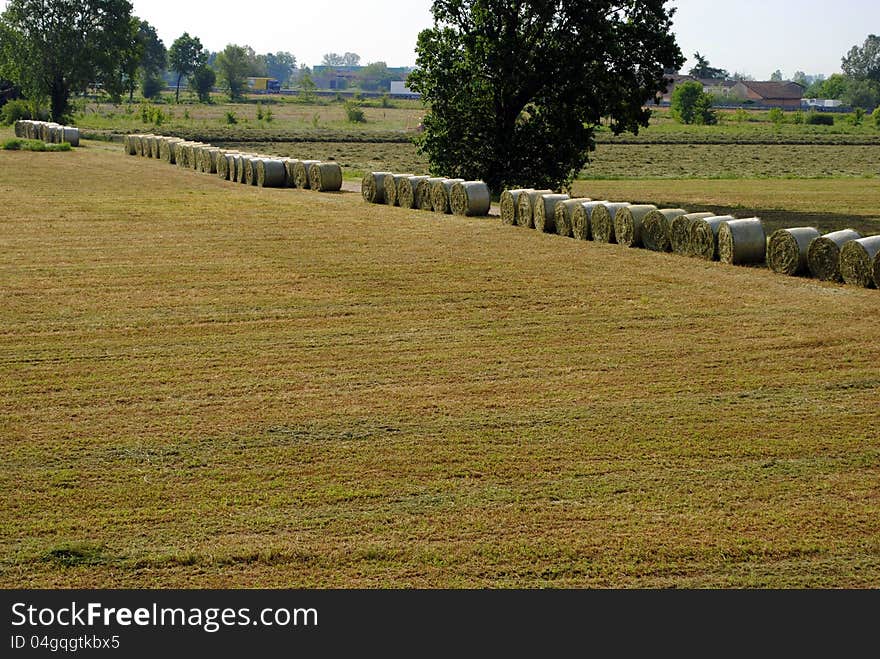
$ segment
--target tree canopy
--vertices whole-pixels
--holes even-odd
[[[168,61],[171,69],[177,73],[175,100],[179,102],[179,94],[180,82],[183,77],[191,75],[197,68],[206,64],[207,56],[198,37],[193,37],[186,32],[175,40],[168,52]]]
[[[862,46],[854,46],[842,60],[842,69],[849,76],[856,79],[865,79],[880,83],[880,36],[870,34]]]
[[[246,85],[246,78],[252,71],[254,66],[253,51],[248,48],[233,44],[228,44],[225,49],[218,54],[215,63],[220,83],[227,91],[231,100],[238,100],[243,96]]]
[[[594,148],[594,129],[607,117],[615,134],[646,126],[651,112],[643,107],[666,87],[665,69],[678,70],[684,61],[672,33],[672,12],[662,0],[619,1],[536,0],[512,3],[506,0],[435,0],[432,5],[435,26],[420,33],[417,44],[417,68],[407,79],[411,88],[420,93],[430,110],[423,118],[425,129],[417,139],[420,151],[428,156],[433,174],[484,180],[495,193],[509,186],[555,188],[567,185],[588,161],[589,151]]]
[[[329,66],[359,66],[361,58],[357,53],[347,52],[342,55],[330,52],[324,55],[322,61],[322,65]]]
[[[132,7],[128,0],[10,0],[0,19],[0,76],[15,81],[34,103],[49,98],[51,115],[55,121],[65,121],[68,115],[70,94],[86,90],[90,83],[116,80],[119,76],[120,62],[124,60],[124,53],[132,46]]]
[[[689,74],[695,78],[706,79],[726,79],[731,76],[727,70],[719,68],[711,67],[707,58],[698,52],[693,55],[696,62],[694,67],[690,69]]]

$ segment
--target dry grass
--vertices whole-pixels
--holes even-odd
[[[366,204],[358,195],[247,187],[89,144],[68,154],[0,153],[0,184],[8,210],[0,222],[0,273],[3,283],[0,384],[3,469],[0,473],[0,582],[3,586],[304,587],[875,587],[880,581],[880,348],[876,331],[877,291],[778,276],[764,268],[742,268],[540,234],[486,219],[460,218]]]

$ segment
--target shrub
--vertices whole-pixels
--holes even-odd
[[[234,112],[228,109],[225,114],[225,121],[227,125],[233,125],[238,123],[238,120]]]
[[[354,101],[347,101],[344,106],[347,119],[350,123],[366,123],[366,118],[364,113],[359,104]]]
[[[2,113],[0,113],[0,123],[7,126],[12,124],[20,120],[28,120],[33,118],[29,104],[23,100],[13,100],[6,103],[2,108]]]
[[[678,86],[673,93],[671,107],[671,113],[674,119],[685,124],[711,125],[717,123],[717,116],[712,107],[712,99],[711,95],[704,93],[702,84],[695,82],[689,82]]]
[[[256,110],[256,118],[259,122],[260,121],[264,118],[262,103],[258,101],[257,103]]]
[[[860,107],[856,107],[853,111],[848,118],[849,123],[854,126],[861,126],[863,123],[865,115],[866,114],[864,109]]]
[[[804,115],[803,111],[799,110],[793,114],[792,119],[793,123],[799,125],[804,123]]]
[[[880,106],[873,111],[872,115],[874,124],[876,128],[880,129]]]
[[[273,113],[271,109],[272,108],[267,108],[264,114],[264,118],[267,123],[271,123],[273,121],[274,117]]]
[[[811,125],[817,125],[834,126],[834,118],[832,115],[811,111],[806,118],[806,124]]]
[[[738,123],[743,123],[748,121],[748,112],[742,108],[738,108],[733,114],[733,120]]]
[[[6,141],[2,144],[2,150],[20,150],[40,152],[54,152],[71,151],[71,145],[65,142],[54,144],[49,144],[45,143],[40,140],[32,140],[26,139],[14,138]]]
[[[785,115],[782,109],[778,108],[772,108],[768,114],[770,121],[776,125],[780,125],[785,122]]]

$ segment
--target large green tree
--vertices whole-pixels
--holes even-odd
[[[568,184],[587,161],[594,146],[594,130],[607,117],[615,134],[647,125],[651,112],[643,107],[666,87],[665,68],[679,69],[684,60],[672,34],[672,10],[661,0],[584,1],[574,0],[435,0],[432,5],[435,26],[420,33],[417,45],[417,68],[408,78],[410,88],[421,93],[427,107],[423,131],[417,140],[420,151],[428,156],[433,174],[485,180],[496,193],[508,186],[555,188]]]
[[[694,55],[695,65],[690,70],[688,74],[696,78],[705,79],[726,79],[731,76],[727,70],[710,66],[708,59],[697,51]]]
[[[168,59],[171,70],[177,73],[175,100],[179,101],[180,82],[185,76],[189,76],[198,68],[207,63],[207,56],[198,37],[193,37],[186,32],[175,40],[168,52]]]
[[[276,53],[268,53],[265,57],[267,75],[278,80],[282,85],[287,86],[296,68],[296,58],[291,53],[284,51],[280,51]]]
[[[854,46],[842,60],[842,69],[849,76],[855,79],[865,79],[880,83],[880,36],[873,35],[868,36],[862,47]]]
[[[85,90],[90,83],[115,79],[124,53],[131,45],[132,5],[126,0],[9,0],[0,21],[0,76],[14,80],[29,96],[49,99],[52,118],[57,121],[68,120],[70,94]]]
[[[243,96],[246,85],[246,78],[253,71],[254,63],[252,52],[248,48],[233,44],[229,44],[216,58],[215,65],[221,85],[227,90],[230,100],[239,100]]]

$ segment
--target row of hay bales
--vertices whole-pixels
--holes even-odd
[[[499,199],[503,223],[574,238],[672,253],[735,265],[766,265],[775,272],[793,276],[810,274],[820,280],[843,282],[855,286],[880,288],[880,236],[863,237],[851,228],[822,236],[815,228],[805,227],[778,230],[768,237],[760,218],[738,218],[710,213],[690,213],[683,209],[662,209],[649,205],[575,198],[548,190],[517,189],[504,191]]]
[[[17,120],[14,125],[14,132],[16,137],[26,139],[40,140],[46,143],[68,143],[73,147],[78,147],[80,140],[79,128],[48,122],[28,120]]]
[[[171,137],[148,134],[131,134],[124,137],[124,151],[128,155],[159,159],[182,168],[191,169],[208,174],[213,174],[224,180],[261,187],[310,189],[325,192],[335,192],[341,190],[343,179],[339,163],[278,157],[218,148],[208,144]]]
[[[432,211],[437,213],[476,217],[488,216],[491,206],[491,194],[487,185],[482,181],[467,181],[463,179],[396,174],[389,172],[368,172],[363,178],[361,188],[363,198],[369,203],[390,205],[410,209]]]

